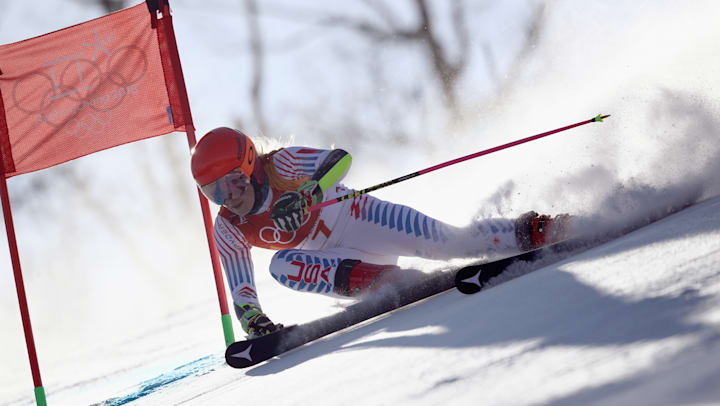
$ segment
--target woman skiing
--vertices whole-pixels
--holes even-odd
[[[375,288],[393,272],[403,272],[395,265],[399,256],[415,256],[431,259],[445,259],[477,256],[495,252],[512,253],[529,250],[556,241],[560,237],[563,221],[529,212],[516,219],[489,219],[476,222],[465,228],[450,226],[406,206],[387,202],[365,194],[310,212],[307,207],[354,192],[340,183],[350,167],[352,157],[342,149],[327,150],[289,146],[260,156],[249,136],[233,129],[222,127],[210,131],[196,145],[191,161],[192,174],[203,194],[221,207],[215,221],[214,236],[230,288],[237,316],[249,337],[256,337],[275,331],[278,327],[262,312],[254,282],[254,271],[250,250],[253,246],[276,250],[268,269],[275,280],[292,289],[329,295],[354,296]]]

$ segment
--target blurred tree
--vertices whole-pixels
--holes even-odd
[[[536,4],[525,27],[523,34],[523,41],[519,51],[515,54],[514,61],[510,64],[504,78],[497,70],[497,66],[491,48],[486,46],[484,50],[485,57],[494,73],[494,77],[497,87],[495,104],[501,103],[514,84],[516,80],[522,72],[523,68],[533,53],[541,39],[542,35],[543,24],[545,20],[546,10],[545,4],[543,2]]]
[[[477,96],[480,85],[464,79],[467,72],[484,68],[495,92],[491,97],[501,100],[512,87],[541,36],[544,17],[544,4],[542,0],[527,2],[529,11],[522,42],[511,61],[507,62],[507,50],[502,48],[503,60],[498,63],[496,47],[488,38],[487,22],[482,20],[482,13],[498,2],[458,0],[450,2],[427,0],[406,0],[402,2],[383,0],[355,0],[340,7],[311,5],[298,6],[284,1],[264,2],[260,11],[255,0],[242,0],[245,7],[250,47],[248,53],[253,62],[249,94],[253,117],[238,118],[237,124],[255,124],[262,134],[311,132],[328,144],[340,142],[344,145],[362,144],[369,140],[403,145],[411,140],[422,141],[431,150],[433,141],[428,134],[453,133],[461,127],[479,103],[476,99],[469,106],[467,95]],[[279,96],[275,94],[263,96],[269,73],[265,61],[282,53],[299,53],[298,59],[314,63],[313,56],[302,56],[303,46],[323,42],[330,48],[325,57],[334,53],[339,66],[346,65],[345,69],[331,69],[324,65],[319,67],[334,77],[329,81],[342,81],[342,96],[329,98],[327,93],[313,97],[313,90],[303,94],[302,103],[282,107],[284,130],[266,120],[268,110],[276,109]],[[284,41],[263,40],[261,29],[264,17],[269,21],[283,20],[288,22]],[[347,34],[361,41],[362,49],[349,42]],[[358,66],[366,69],[364,75],[358,75]]]
[[[409,25],[401,22],[396,10],[388,6],[387,2],[376,0],[361,0],[365,5],[375,13],[377,19],[366,19],[341,15],[332,15],[322,18],[318,23],[326,26],[353,30],[379,47],[390,43],[402,45],[416,44],[423,50],[441,88],[445,104],[455,120],[460,117],[458,102],[456,84],[459,77],[467,67],[469,52],[469,33],[466,27],[466,17],[463,0],[450,2],[454,38],[448,41],[442,39],[435,28],[439,17],[430,11],[427,0],[410,0],[416,16],[415,21]],[[450,42],[456,42],[456,56],[451,56]]]
[[[128,5],[126,0],[71,0],[80,4],[95,5],[99,6],[103,10],[103,14],[111,13],[120,10],[124,8]]]
[[[109,13],[121,10],[125,7],[125,0],[96,0],[98,4],[100,4],[103,8],[103,9]]]
[[[244,2],[248,31],[249,45],[252,57],[252,75],[250,97],[251,95],[252,112],[260,134],[269,135],[263,107],[263,90],[264,68],[264,50],[260,26],[258,19],[258,8],[256,0],[245,0]]]

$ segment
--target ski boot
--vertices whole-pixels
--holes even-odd
[[[236,310],[240,317],[240,322],[243,329],[246,332],[249,339],[256,338],[276,331],[283,328],[283,324],[274,324],[258,307],[253,304],[247,303],[236,303]]]
[[[553,217],[546,215],[538,215],[535,211],[530,211],[517,218],[515,222],[515,231],[518,247],[523,251],[529,251],[561,241],[570,237],[570,223],[573,217],[567,214],[563,214]]]
[[[400,268],[395,265],[380,265],[365,263],[359,260],[345,259],[338,266],[334,281],[334,292],[340,295],[352,297],[370,291],[376,291],[380,286],[393,282],[394,276]]]

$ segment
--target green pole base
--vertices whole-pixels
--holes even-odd
[[[40,387],[35,387],[34,391],[35,391],[36,404],[39,406],[47,406],[46,398],[44,389],[41,385]]]
[[[235,342],[234,334],[232,324],[232,317],[228,314],[224,314],[222,317],[222,322],[226,347],[226,348],[231,344]]]

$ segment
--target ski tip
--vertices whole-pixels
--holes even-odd
[[[605,118],[607,118],[611,116],[609,115],[605,115],[599,114],[591,120],[594,122],[603,122]]]

